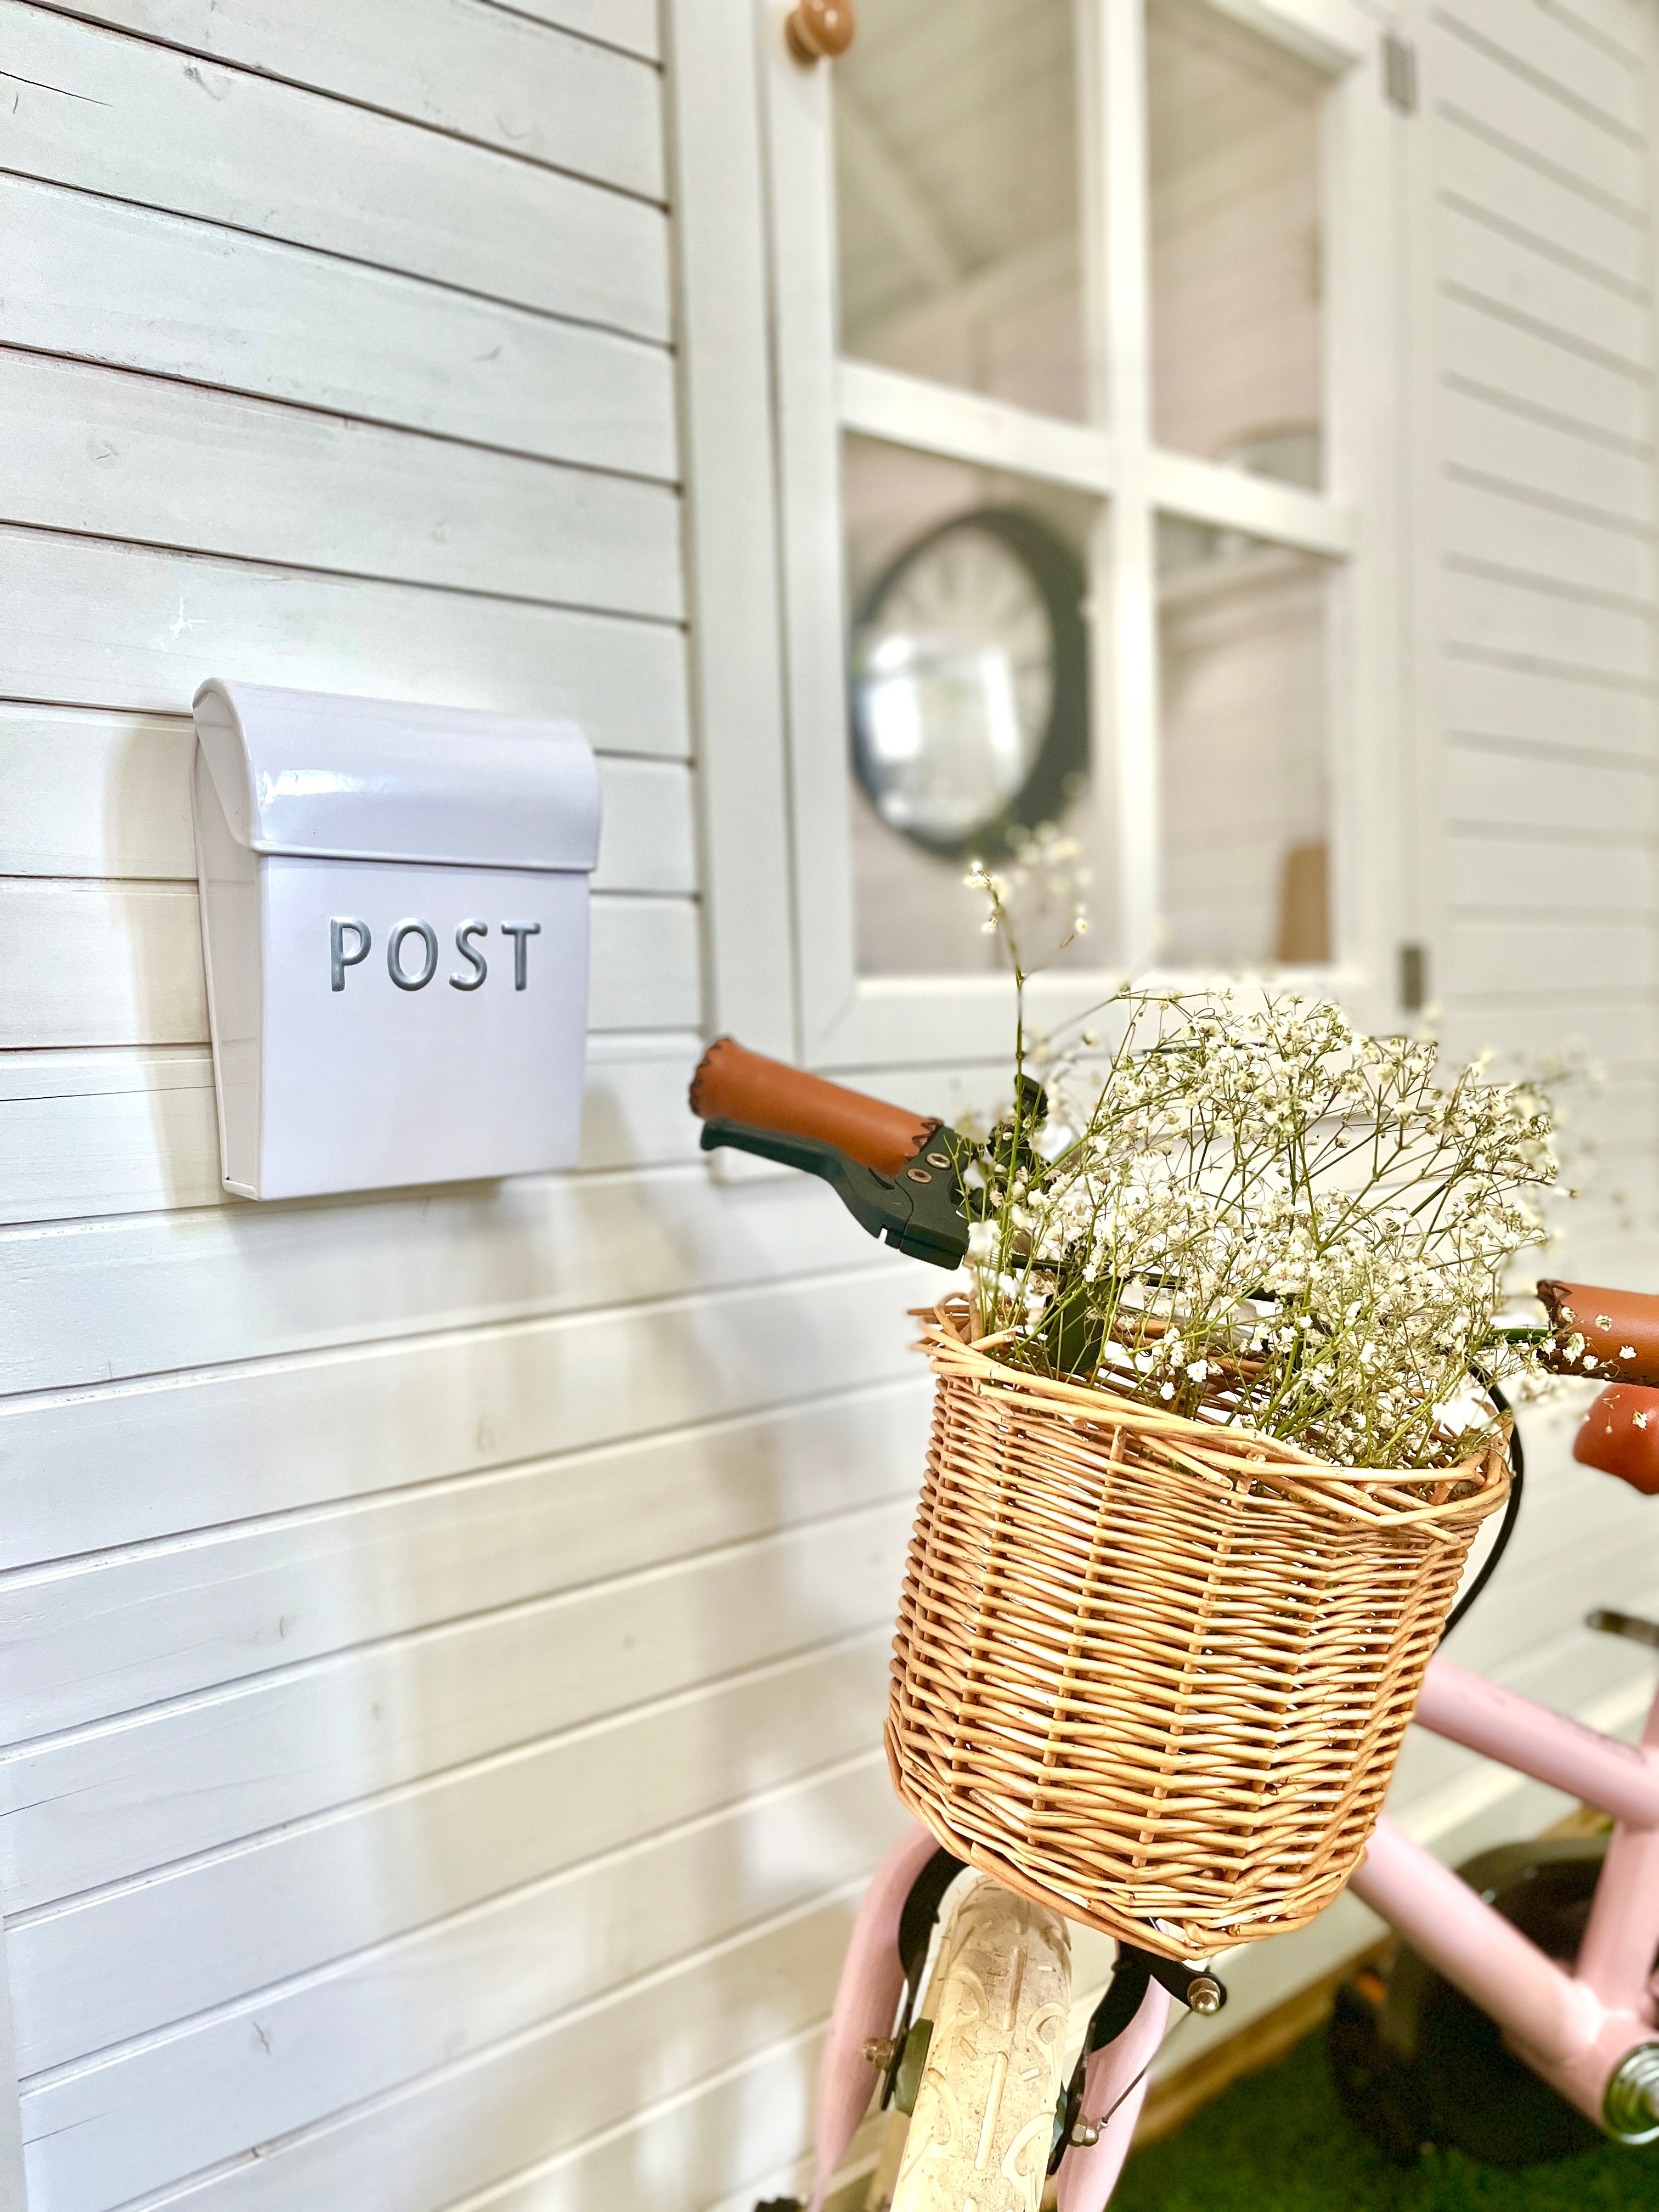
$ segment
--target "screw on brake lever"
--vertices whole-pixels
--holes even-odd
[[[728,1146],[817,1176],[830,1184],[866,1232],[903,1253],[951,1270],[958,1267],[966,1253],[969,1230],[954,1164],[963,1141],[945,1128],[933,1131],[922,1153],[896,1176],[890,1177],[859,1164],[837,1148],[815,1138],[781,1133],[719,1117],[704,1122],[701,1142],[705,1152]]]

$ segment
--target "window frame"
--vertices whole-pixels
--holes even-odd
[[[1401,117],[1383,95],[1381,18],[1345,0],[1204,0],[1311,62],[1331,79],[1323,140],[1327,492],[1312,494],[1153,446],[1152,437],[1143,0],[1078,0],[1079,66],[1085,71],[1085,255],[1101,428],[1056,419],[837,354],[831,63],[805,69],[789,58],[781,31],[788,0],[676,0],[677,107],[700,127],[678,126],[683,333],[689,389],[711,385],[720,319],[705,294],[735,282],[751,300],[755,240],[730,228],[744,124],[764,179],[764,281],[770,313],[770,471],[779,658],[771,673],[786,738],[787,793],[776,792],[776,740],[762,737],[755,686],[739,728],[705,695],[701,717],[706,842],[711,1026],[755,1015],[775,1051],[786,1033],[803,1065],[843,1072],[1000,1061],[1007,1052],[1010,983],[998,975],[860,976],[854,961],[840,441],[845,432],[1069,485],[1100,498],[1090,607],[1094,727],[1105,733],[1116,816],[1118,966],[1040,975],[1029,988],[1033,1018],[1046,1026],[1083,1011],[1128,975],[1188,981],[1152,964],[1158,837],[1156,520],[1161,512],[1217,524],[1342,562],[1347,572],[1334,652],[1332,911],[1340,962],[1303,973],[1372,1023],[1393,1006],[1391,948],[1398,937],[1407,699],[1397,430],[1404,404]],[[689,551],[699,568],[763,526],[759,499],[721,495],[723,438],[688,418]],[[734,794],[746,767],[756,774],[742,826],[787,841],[790,882],[757,899],[722,881],[734,863],[733,817],[719,794]],[[701,42],[718,15],[727,55],[747,8],[757,117]],[[711,632],[694,579],[701,677],[742,657],[734,636]],[[793,944],[790,1006],[776,1007],[779,950]],[[729,273],[715,279],[711,248],[723,238]]]

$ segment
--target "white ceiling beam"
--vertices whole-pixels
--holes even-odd
[[[857,191],[871,219],[878,225],[916,276],[935,292],[957,283],[963,272],[963,257],[943,220],[843,79],[833,88],[838,173]]]
[[[1030,297],[1080,284],[1079,244],[1074,233],[1058,233],[1027,242],[996,261],[985,264],[947,288],[899,308],[864,326],[859,332],[857,351],[890,359],[926,346],[930,338],[953,339],[965,328],[997,319]]]

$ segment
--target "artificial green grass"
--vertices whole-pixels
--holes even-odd
[[[1413,2170],[1390,2165],[1350,2123],[1337,2102],[1322,2030],[1310,2036],[1273,2067],[1237,2083],[1173,2135],[1133,2155],[1112,2199],[1112,2212],[1639,2212],[1659,2209],[1659,2146],[1632,2150],[1610,2142],[1559,2163],[1511,2172],[1479,2165],[1458,2153],[1427,2152]]]

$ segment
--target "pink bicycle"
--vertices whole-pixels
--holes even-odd
[[[1598,2130],[1630,2146],[1659,2141],[1659,1698],[1634,1748],[1436,1657],[1414,1715],[1419,1726],[1597,1807],[1614,1822],[1605,1838],[1506,1846],[1453,1873],[1384,1818],[1351,1886],[1403,1939],[1386,1981],[1366,1974],[1344,1992],[1332,2033],[1339,2086],[1353,2116],[1385,2148],[1407,2155],[1431,2139],[1504,2165],[1563,2154]],[[816,2110],[815,2182],[806,2212],[817,2212],[873,2098],[910,2116],[908,2141],[885,2203],[892,2212],[1036,2212],[1052,2173],[1060,2212],[1099,2212],[1113,2193],[1173,2003],[1213,2014],[1227,1994],[1207,1960],[1180,1961],[1121,1944],[1113,1979],[1066,2069],[1070,1942],[1064,1921],[970,1871],[914,1823],[877,1870],[856,1918],[823,2047]],[[967,1245],[951,1133],[932,1122],[720,1042],[704,1061],[691,1096],[708,1149],[731,1146],[827,1180],[868,1233],[914,1256],[955,1268]],[[1659,1297],[1549,1284],[1540,1289],[1581,1334],[1580,1370],[1612,1378],[1584,1423],[1576,1455],[1653,1495],[1659,1486]],[[1512,1528],[1522,1491],[1517,1444],[1514,1489],[1497,1543],[1447,1626],[1455,1626],[1486,1585]],[[1659,1650],[1659,1625],[1599,1612],[1589,1625]],[[791,2212],[791,2199],[757,2212]]]

